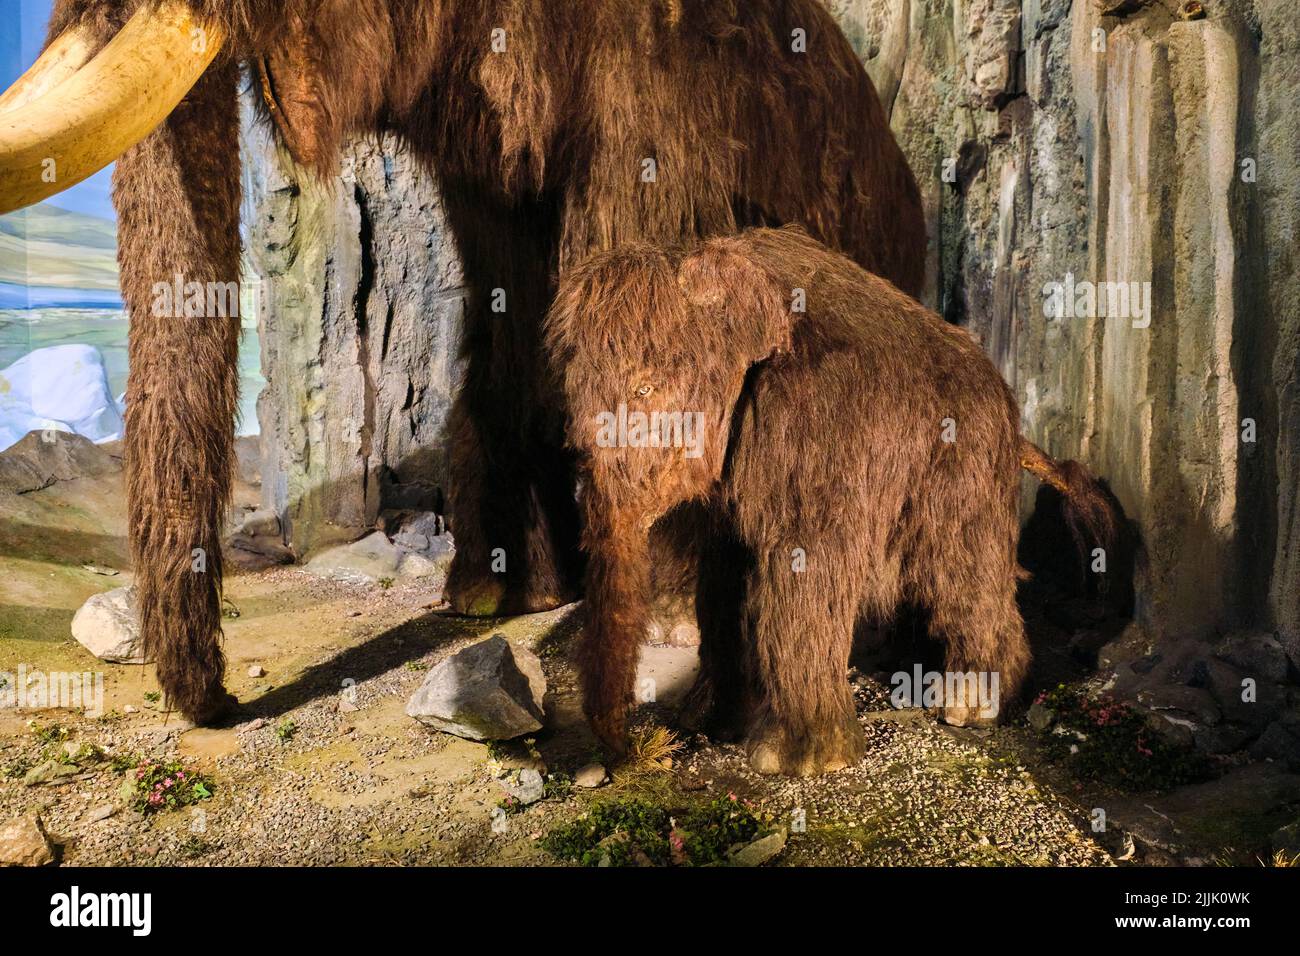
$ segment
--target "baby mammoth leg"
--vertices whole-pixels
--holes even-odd
[[[651,603],[646,630],[646,642],[681,647],[700,644],[700,629],[697,623],[696,604],[700,541],[708,521],[705,507],[697,502],[689,502],[675,508],[657,522],[651,531],[652,579]]]
[[[750,665],[756,698],[746,744],[750,763],[759,772],[809,776],[837,770],[858,763],[864,750],[863,734],[857,719],[847,675],[856,605],[843,581],[837,581],[831,565],[841,563],[810,553],[806,570],[794,570],[784,554],[757,556],[757,566],[748,577],[747,605],[751,650]]]
[[[696,605],[701,637],[699,674],[683,705],[678,722],[688,731],[706,733],[717,739],[729,740],[739,737],[745,730],[748,691],[745,660],[743,613],[746,576],[751,559],[748,551],[725,526],[700,541]]]

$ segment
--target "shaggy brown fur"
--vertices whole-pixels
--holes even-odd
[[[159,323],[144,314],[156,281],[234,279],[238,178],[231,60],[249,62],[275,128],[296,159],[329,176],[346,135],[390,131],[437,173],[472,294],[464,337],[466,376],[450,422],[452,458],[451,508],[458,545],[448,592],[455,608],[470,613],[505,613],[549,608],[571,597],[582,575],[571,456],[563,449],[561,405],[541,362],[540,327],[557,274],[594,251],[629,241],[671,242],[684,236],[726,234],[750,224],[803,223],[813,234],[914,293],[922,282],[925,240],[918,192],[866,74],[826,11],[814,0],[193,0],[196,13],[223,26],[229,38],[222,59],[170,122],[124,159],[116,180],[124,295],[133,316],[129,433],[132,530],[146,642],[166,662],[162,682],[174,703],[191,717],[205,717],[220,698],[217,523],[226,487],[236,370],[226,323]],[[105,40],[143,0],[58,0],[50,36],[79,20]],[[203,577],[177,577],[188,544],[207,547],[210,571]],[[793,29],[806,30],[807,53],[791,51]],[[495,289],[505,292],[506,313],[488,308]],[[507,555],[505,574],[491,570],[496,548]],[[642,182],[646,158],[657,162],[655,182]],[[689,573],[689,557],[672,564],[675,580]],[[504,50],[493,50],[493,30],[503,30]]]
[[[947,671],[998,673],[1003,701],[1015,694],[1031,657],[1016,602],[1017,493],[1021,461],[1063,489],[1090,531],[1105,536],[1112,520],[1095,509],[1105,499],[1078,465],[1057,465],[1018,435],[1018,408],[996,369],[968,335],[797,229],[755,230],[670,251],[644,246],[601,255],[564,277],[547,323],[547,346],[561,376],[571,417],[567,434],[582,463],[589,620],[581,654],[585,705],[593,727],[608,746],[620,751],[638,652],[639,624],[648,604],[648,528],[684,500],[704,503],[714,524],[702,553],[699,606],[704,670],[691,697],[698,716],[744,729],[751,761],[759,770],[806,774],[856,763],[863,745],[846,676],[853,626],[860,614],[884,619],[903,601],[929,609],[933,633],[947,644]],[[700,412],[704,429],[698,458],[678,447],[612,446],[602,413],[618,415]],[[946,717],[959,723],[973,717],[973,701],[947,700]],[[797,289],[806,294],[806,312],[795,311]]]

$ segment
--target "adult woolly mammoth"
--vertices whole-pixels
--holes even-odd
[[[588,618],[580,657],[585,711],[602,742],[621,753],[650,581],[649,527],[682,501],[703,501],[711,519],[700,556],[701,673],[688,701],[687,724],[744,735],[752,766],[763,772],[814,774],[858,762],[863,742],[846,676],[855,622],[860,614],[886,620],[903,601],[926,608],[933,633],[945,644],[948,673],[983,675],[995,697],[972,699],[973,686],[963,680],[942,703],[947,721],[962,724],[997,716],[991,705],[1014,698],[1031,658],[1016,600],[1019,474],[1022,467],[1061,490],[1069,522],[1088,542],[1110,547],[1122,522],[1102,488],[1076,462],[1057,463],[1019,435],[1019,409],[997,370],[968,334],[794,228],[760,229],[677,248],[631,247],[596,256],[564,276],[546,326],[547,347],[564,382],[570,442],[581,456]]]
[[[562,408],[541,360],[540,328],[557,276],[591,253],[623,243],[731,233],[746,225],[795,223],[911,292],[920,290],[925,239],[917,190],[866,74],[825,10],[814,0],[82,0],[57,0],[47,51],[0,105],[0,212],[39,200],[120,156],[114,184],[123,292],[131,318],[126,450],[131,541],[145,647],[173,706],[201,722],[229,703],[221,685],[219,524],[228,488],[235,404],[237,317],[179,320],[151,314],[151,287],[161,281],[227,282],[238,279],[237,77],[247,66],[279,139],[297,160],[329,178],[346,135],[389,132],[436,175],[471,292],[463,338],[467,373],[452,412],[450,504],[457,549],[447,588],[453,607],[467,613],[511,613],[551,608],[575,595],[582,574],[572,460],[562,442]],[[491,567],[497,548],[508,556],[504,575]],[[192,571],[196,548],[207,555],[205,572]],[[41,174],[51,156],[59,169],[54,183]]]

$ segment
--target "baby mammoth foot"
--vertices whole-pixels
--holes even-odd
[[[999,723],[997,715],[988,715],[977,707],[970,707],[963,705],[955,705],[942,708],[939,716],[943,722],[951,726],[960,727],[991,729]]]
[[[723,699],[717,692],[713,682],[706,675],[700,675],[688,693],[677,716],[677,726],[687,733],[702,733],[716,741],[735,741],[742,736],[745,723],[744,710],[739,701]]]
[[[645,643],[678,647],[693,647],[700,645],[700,632],[696,620],[693,597],[688,600],[676,595],[657,595],[652,603],[645,633]]]
[[[656,645],[665,645],[675,647],[694,647],[700,645],[700,633],[693,618],[689,620],[665,621],[653,619],[648,622],[646,628],[645,643]]]
[[[752,735],[747,743],[748,760],[752,768],[759,773],[805,777],[834,772],[856,764],[861,760],[865,747],[862,730],[854,719],[851,728],[848,724],[819,733],[811,732],[798,736],[784,732],[779,729]]]
[[[456,574],[457,568],[453,565],[448,581],[445,597],[453,611],[466,616],[475,617],[495,616],[502,613],[501,609],[506,593],[505,581],[499,576],[472,578],[468,575]]]

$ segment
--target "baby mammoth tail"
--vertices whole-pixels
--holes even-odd
[[[1101,548],[1109,555],[1116,551],[1126,519],[1118,502],[1105,486],[1081,463],[1073,460],[1057,461],[1026,438],[1020,437],[1019,460],[1022,467],[1040,481],[1051,486],[1061,495],[1063,516],[1071,538],[1077,546],[1081,570],[1088,567],[1087,556],[1092,549]]]

